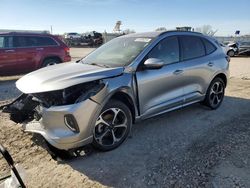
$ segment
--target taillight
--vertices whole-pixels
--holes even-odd
[[[70,50],[69,47],[65,47],[64,50],[67,56],[68,55],[70,54]]]
[[[225,57],[229,64],[230,60],[230,56],[225,56]]]

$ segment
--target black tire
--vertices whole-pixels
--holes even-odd
[[[42,65],[42,67],[45,67],[57,64],[61,63],[61,61],[59,59],[55,58],[49,58],[45,59]]]
[[[116,148],[122,144],[128,136],[130,132],[132,125],[132,115],[130,109],[123,103],[117,100],[110,100],[103,108],[100,113],[96,119],[94,127],[93,136],[93,146],[97,149],[101,150],[102,151],[107,151],[112,150]],[[104,121],[100,121],[100,116],[106,123],[102,123]],[[116,114],[115,116],[115,111],[117,112]]]
[[[217,77],[215,78],[214,78],[210,84],[208,89],[206,95],[204,102],[205,105],[209,107],[213,110],[217,109],[221,104],[224,98],[225,88],[225,84],[224,82],[221,78]]]
[[[235,56],[235,51],[233,50],[229,50],[227,53],[228,56],[233,57]]]

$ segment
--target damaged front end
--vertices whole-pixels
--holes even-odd
[[[32,100],[33,97],[30,95],[26,94],[22,94],[12,102],[11,103],[0,107],[0,110],[5,113],[9,113],[10,115],[10,120],[14,121],[16,123],[21,123],[27,120],[32,120],[34,116],[34,109],[40,104],[37,102]]]
[[[10,119],[16,123],[23,123],[28,122],[34,120],[38,121],[42,118],[43,114],[42,115],[43,107],[47,109],[54,106],[58,106],[69,105],[82,102],[83,101],[90,98],[90,97],[95,95],[106,86],[101,80],[97,80],[99,81],[94,81],[87,83],[80,84],[76,85],[60,90],[45,92],[29,94],[22,94],[11,103],[0,107],[0,110],[5,113],[10,113]]]

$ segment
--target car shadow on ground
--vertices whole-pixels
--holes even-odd
[[[118,148],[109,152],[101,152],[94,150],[90,155],[83,157],[79,157],[73,160],[63,162],[69,165],[73,168],[93,180],[107,186],[116,187],[148,187],[156,185],[170,185],[171,179],[177,179],[185,181],[184,175],[187,179],[187,183],[194,182],[196,186],[199,181],[208,181],[210,177],[209,175],[202,177],[199,175],[200,171],[212,170],[214,166],[208,168],[208,166],[202,163],[199,167],[199,161],[206,160],[207,155],[217,155],[217,153],[204,155],[209,149],[216,147],[216,143],[223,143],[224,140],[218,141],[227,137],[231,134],[230,130],[237,124],[234,120],[236,118],[250,116],[250,99],[231,97],[226,96],[222,105],[218,110],[211,110],[199,104],[195,104],[191,106],[155,117],[138,123],[133,126],[131,136]],[[198,149],[204,152],[196,154],[190,152],[190,147],[192,152],[197,150],[195,145],[200,140],[202,142]],[[230,155],[231,150],[226,153],[220,150],[220,154]],[[215,165],[219,162],[220,158],[215,158]],[[195,175],[189,170],[193,168]],[[179,175],[184,173],[183,177]]]
[[[16,78],[14,79],[0,80],[0,102],[2,101],[11,100],[15,98],[19,95],[20,95],[21,92],[15,87],[15,83],[17,80]]]

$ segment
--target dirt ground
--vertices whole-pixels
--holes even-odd
[[[27,176],[25,182],[29,187],[143,187],[224,187],[250,187],[250,58],[238,57],[231,59],[230,66],[231,77],[226,91],[226,95],[223,104],[219,109],[212,111],[199,104],[175,111],[135,124],[130,137],[118,149],[108,152],[100,152],[95,150],[89,155],[65,161],[56,161],[51,158],[39,136],[28,134],[23,132],[20,125],[15,124],[9,120],[7,114],[0,114],[0,141],[11,153],[15,161],[25,169]],[[19,94],[13,84],[18,77],[1,77],[0,82],[0,105]],[[72,49],[71,52],[76,60],[92,49]],[[0,174],[7,170],[4,161],[0,156]]]

